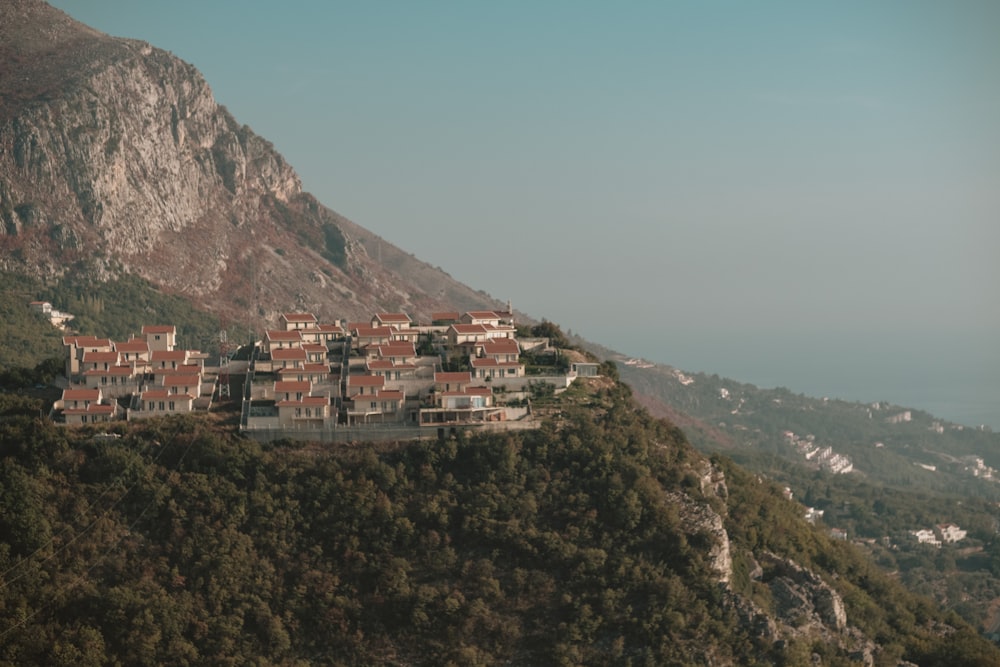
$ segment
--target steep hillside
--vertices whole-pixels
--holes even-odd
[[[34,419],[31,402],[4,395],[0,401],[0,663],[5,664],[527,664],[622,665],[843,664],[998,665],[1000,654],[961,622],[905,591],[849,545],[833,542],[805,522],[777,488],[721,460],[709,462],[686,444],[680,431],[637,410],[625,388],[600,381],[565,403],[557,419],[534,431],[401,446],[335,448],[279,446],[266,449],[233,436],[204,419],[155,420],[105,433],[62,430]]]
[[[144,42],[109,37],[77,22],[39,0],[9,0],[0,5],[0,269],[48,278],[103,279],[133,273],[227,317],[272,319],[281,310],[306,309],[326,319],[352,318],[381,310],[405,310],[419,317],[442,309],[496,307],[497,302],[462,285],[323,206],[302,189],[297,175],[273,147],[215,102],[208,85],[194,67]]]

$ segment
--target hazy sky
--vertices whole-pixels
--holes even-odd
[[[236,118],[274,143],[321,202],[476,288],[617,349],[696,370],[728,371],[712,362],[751,340],[845,340],[862,332],[953,346],[974,337],[987,355],[1000,347],[1000,301],[1000,2],[889,1],[787,2],[613,2],[557,1],[345,2],[61,0],[52,3],[104,33],[146,40],[196,65]],[[1000,359],[994,353],[989,362],[1000,385]]]

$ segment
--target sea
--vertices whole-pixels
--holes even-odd
[[[775,333],[763,334],[720,332],[714,334],[628,342],[628,348],[649,361],[670,365],[686,371],[713,374],[765,388],[782,387],[807,396],[863,402],[887,401],[899,406],[927,411],[938,418],[971,427],[988,427],[1000,433],[1000,335],[944,334],[881,335],[865,332],[824,336]]]

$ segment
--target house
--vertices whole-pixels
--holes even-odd
[[[397,390],[379,390],[374,393],[365,395],[360,394],[354,395],[347,408],[347,414],[348,424],[356,424],[359,420],[363,423],[374,421],[381,423],[388,421],[402,421],[406,418],[403,408],[405,400],[404,392]]]
[[[115,351],[88,351],[83,352],[82,357],[79,363],[79,371],[83,373],[94,370],[106,370],[119,365],[119,353]]]
[[[489,407],[493,405],[493,398],[492,391],[487,387],[468,387],[462,390],[454,391],[443,391],[435,394],[435,406],[439,408],[452,409],[468,409]]]
[[[404,313],[378,313],[371,319],[371,327],[374,328],[386,326],[394,328],[398,330],[408,329],[412,326],[412,321],[410,317]]]
[[[942,544],[935,534],[933,530],[927,529],[921,529],[919,530],[911,530],[910,535],[914,537],[919,544],[929,544],[938,547]]]
[[[203,370],[201,366],[196,364],[186,364],[173,367],[156,367],[149,369],[149,373],[153,378],[153,384],[159,386],[164,386],[164,378],[172,375],[200,376]]]
[[[306,349],[300,348],[281,348],[272,350],[271,354],[272,368],[278,370],[288,368],[302,368],[307,364],[308,360]]]
[[[51,313],[53,308],[51,303],[46,301],[33,301],[29,303],[29,307],[33,310],[43,315],[47,316]]]
[[[304,398],[311,395],[312,387],[311,382],[307,381],[280,380],[275,382],[273,386],[274,398],[277,401],[299,401]]]
[[[459,317],[459,322],[463,324],[486,324],[494,326],[500,326],[501,318],[495,311],[468,311]]]
[[[148,346],[151,351],[170,351],[174,349],[176,345],[176,327],[172,325],[144,325],[141,330],[142,335],[146,341]]]
[[[117,406],[113,404],[107,404],[103,402],[103,396],[100,389],[64,389],[61,400],[56,403],[54,408],[61,409],[65,423],[71,425],[77,425],[110,421],[117,414]]]
[[[373,327],[364,325],[354,327],[351,331],[353,348],[360,350],[369,346],[375,346],[387,344],[392,341],[397,330],[392,327],[384,326]]]
[[[499,379],[513,377],[521,377],[525,375],[524,366],[518,362],[498,361],[491,357],[485,357],[483,358],[472,358],[470,361],[473,377],[480,379]]]
[[[440,311],[438,312],[432,312],[431,315],[432,325],[437,326],[441,326],[459,323],[461,315],[458,311]]]
[[[327,346],[331,343],[341,340],[346,335],[346,331],[338,324],[318,324],[317,326],[310,328],[299,330],[304,344],[318,344]]]
[[[417,354],[413,342],[392,342],[392,343],[380,345],[374,348],[374,352],[378,359],[391,361],[395,363],[402,364],[412,363],[416,360]]]
[[[479,424],[487,422],[500,422],[506,419],[506,408],[494,406],[492,390],[487,387],[466,387],[460,390],[438,391],[433,396],[433,405],[419,410],[418,418],[420,427],[469,424]]]
[[[466,371],[464,372],[434,372],[434,383],[436,392],[460,392],[470,385],[472,380],[471,372]]]
[[[63,341],[66,352],[66,376],[71,379],[80,372],[80,362],[85,352],[96,352],[100,351],[109,352],[114,349],[110,339],[91,336],[64,336]]]
[[[477,323],[475,324],[454,324],[449,326],[445,334],[448,344],[453,347],[466,346],[474,348],[476,343],[482,343],[490,339],[489,333],[486,327],[482,324]]]
[[[62,403],[64,409],[80,410],[88,408],[91,404],[98,404],[102,402],[102,393],[100,389],[64,389],[62,393]]]
[[[330,375],[329,367],[324,364],[306,364],[301,367],[297,367],[282,368],[278,370],[279,378],[284,381],[306,381],[317,384],[329,381]]]
[[[571,365],[571,373],[575,374],[578,377],[595,377],[599,375],[599,364],[590,362],[573,362]]]
[[[105,397],[118,397],[133,393],[138,390],[140,382],[140,376],[132,365],[116,365],[106,368],[97,368],[88,370],[83,373],[84,385],[89,389],[101,389]]]
[[[305,364],[323,364],[326,362],[328,351],[327,345],[312,343],[303,343],[302,348],[304,350],[306,357]]]
[[[346,382],[346,396],[350,399],[356,396],[372,396],[383,390],[385,386],[386,378],[380,375],[348,375]]]
[[[276,408],[278,412],[278,421],[283,427],[296,429],[311,428],[323,428],[330,416],[330,400],[325,396],[313,396],[309,395],[298,398],[283,399],[276,402]]]
[[[119,354],[121,362],[126,364],[145,365],[150,361],[150,349],[148,344],[145,339],[133,339],[126,341],[114,343],[114,350]]]
[[[191,395],[194,399],[201,395],[202,388],[202,377],[198,374],[189,375],[173,373],[168,373],[158,377],[161,387],[167,390],[172,394]]]
[[[169,414],[191,413],[196,396],[189,393],[179,393],[170,388],[157,388],[144,391],[139,395],[139,410],[130,412],[130,418],[155,416]]]
[[[279,326],[286,331],[315,328],[318,322],[316,317],[311,313],[297,312],[295,313],[284,313],[279,316]]]
[[[300,330],[294,329],[290,330],[269,330],[265,332],[264,347],[265,351],[272,353],[276,350],[280,349],[297,348],[301,348],[303,338]]]
[[[368,374],[375,376],[381,376],[387,380],[400,380],[404,378],[413,377],[416,371],[417,365],[409,363],[397,363],[388,359],[371,359],[366,362],[365,368]]]
[[[946,523],[944,524],[938,524],[936,527],[938,536],[939,535],[942,543],[954,543],[962,540],[967,536],[967,531],[959,528],[956,524],[950,523]]]
[[[188,361],[188,350],[177,350],[153,349],[150,354],[150,361],[149,365],[151,369],[177,369],[186,365]]]
[[[499,362],[518,362],[520,354],[520,347],[516,339],[510,338],[493,338],[485,341],[476,347],[476,353],[478,357],[487,358],[491,358]]]

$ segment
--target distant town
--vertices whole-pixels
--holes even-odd
[[[450,436],[463,429],[498,430],[537,427],[532,400],[561,393],[579,377],[597,377],[600,365],[577,351],[556,349],[547,337],[519,336],[509,306],[507,311],[433,312],[430,323],[417,324],[405,313],[376,313],[368,321],[323,323],[306,311],[280,314],[277,328],[266,330],[262,339],[244,348],[230,351],[224,343],[217,358],[203,351],[178,348],[176,327],[169,324],[148,325],[124,342],[88,335],[64,335],[65,386],[50,415],[55,422],[70,425],[92,424],[208,411],[220,403],[240,403],[239,431],[261,441],[289,438],[339,442]],[[30,306],[50,317],[54,311],[47,302],[33,302]],[[72,315],[57,313],[62,325]]]

